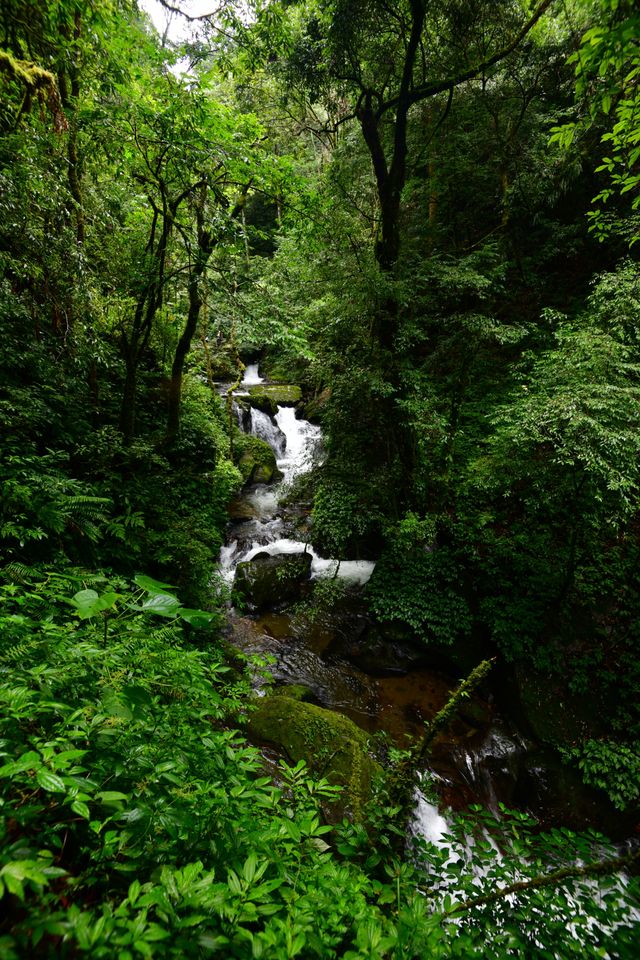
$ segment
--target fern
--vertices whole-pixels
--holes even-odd
[[[23,585],[28,583],[34,572],[27,566],[14,560],[5,565],[0,571],[0,577],[4,580],[10,583],[19,584]]]
[[[42,645],[41,639],[31,639],[14,645],[4,652],[0,654],[0,663],[4,664],[13,665],[23,664],[32,658],[33,651]]]

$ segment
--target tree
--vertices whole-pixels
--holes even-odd
[[[496,19],[494,5],[481,3],[470,9],[468,4],[431,5],[423,0],[408,0],[397,6],[381,0],[361,0],[356,7],[348,0],[321,2],[304,7],[303,33],[295,40],[292,59],[293,71],[301,60],[309,68],[299,48],[315,59],[314,69],[324,83],[324,96],[344,101],[339,124],[356,119],[368,150],[376,182],[380,221],[375,247],[376,260],[383,271],[392,271],[400,254],[400,216],[402,195],[407,179],[408,137],[409,116],[414,106],[446,93],[447,101],[438,103],[440,124],[448,112],[455,89],[466,82],[481,77],[516,50],[549,8],[553,0],[541,1],[523,23],[520,6],[511,3]],[[301,76],[303,84],[309,72]]]
[[[640,62],[637,40],[640,30],[640,15],[634,0],[598,0],[592,15],[592,22],[582,36],[580,48],[569,59],[575,66],[575,91],[578,102],[582,104],[591,123],[604,120],[606,127],[600,138],[604,153],[598,171],[607,173],[607,181],[594,198],[595,209],[589,213],[593,230],[602,238],[621,230],[632,244],[639,236],[637,215],[625,226],[616,225],[615,216],[607,215],[607,205],[622,197],[631,199],[631,210],[635,213],[640,207],[640,96],[639,92]],[[578,129],[585,126],[584,119],[577,124],[573,123],[554,128],[553,140],[569,147]]]

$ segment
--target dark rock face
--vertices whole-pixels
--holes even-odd
[[[426,646],[410,630],[391,624],[372,624],[363,617],[352,623],[350,631],[340,630],[330,652],[352,663],[364,672],[373,676],[403,675],[424,664],[428,659]]]
[[[273,609],[301,598],[303,585],[310,577],[312,560],[310,554],[300,553],[273,556],[266,553],[259,554],[251,560],[239,563],[236,569],[234,589],[251,610],[260,610]]]

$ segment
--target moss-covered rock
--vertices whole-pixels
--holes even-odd
[[[302,394],[301,389],[298,385],[284,384],[261,384],[248,387],[248,403],[274,416],[278,406],[295,406],[301,402]]]
[[[246,435],[240,435],[235,444],[235,455],[236,463],[245,483],[268,483],[281,478],[282,474],[277,467],[275,454],[269,444],[257,437]]]
[[[291,762],[305,761],[314,776],[326,778],[330,782],[345,787],[341,799],[327,811],[332,820],[340,820],[345,814],[361,820],[365,803],[370,799],[373,779],[380,767],[368,754],[368,735],[348,718],[318,706],[278,693],[259,700],[249,720],[249,729],[252,736],[259,741],[273,743],[283,750]]]
[[[245,398],[246,402],[249,407],[253,407],[267,414],[272,417],[275,417],[278,411],[278,402],[271,396],[270,396],[261,392]],[[259,389],[262,390],[261,386]]]
[[[598,712],[590,698],[575,694],[569,690],[566,678],[558,675],[548,675],[536,670],[529,665],[515,667],[513,674],[520,707],[525,722],[539,741],[563,748],[591,736],[600,736],[605,732]]]
[[[297,701],[311,702],[314,696],[312,690],[308,687],[302,684],[293,684],[289,685],[284,685],[277,688],[277,694],[280,696],[286,696]]]
[[[310,578],[312,558],[310,554],[300,553],[273,556],[263,553],[250,560],[239,563],[236,568],[234,590],[252,610],[262,610],[274,608],[300,599],[302,584]]]

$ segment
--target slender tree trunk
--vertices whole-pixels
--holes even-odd
[[[155,317],[163,302],[165,275],[165,266],[168,243],[174,220],[177,204],[172,207],[167,206],[162,217],[162,227],[149,269],[149,276],[144,288],[139,296],[130,333],[122,335],[122,350],[125,363],[125,376],[119,422],[119,427],[127,444],[133,439],[135,427],[135,413],[138,369],[140,361],[148,344]],[[151,251],[160,214],[157,208],[154,212],[148,249]]]
[[[123,388],[122,400],[120,414],[119,427],[126,443],[130,442],[134,436],[135,424],[135,405],[137,385],[137,361],[134,354],[128,353],[125,359],[125,380]]]
[[[202,302],[200,294],[200,284],[209,256],[208,252],[205,256],[201,253],[200,261],[196,266],[189,284],[189,305],[186,323],[177,345],[173,361],[169,389],[166,439],[169,444],[178,436],[180,424],[182,385],[185,361],[190,349],[192,340],[197,328]]]

